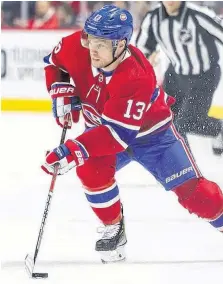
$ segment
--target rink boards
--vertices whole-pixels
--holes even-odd
[[[47,112],[51,110],[51,103],[45,86],[43,57],[51,52],[54,47],[61,39],[63,37],[73,32],[73,30],[41,31],[35,31],[3,30],[2,33],[1,60],[2,64],[1,69],[1,87],[2,92],[1,103],[2,104],[1,109],[5,111],[28,111]],[[223,75],[221,81],[215,93],[209,115],[223,119],[223,98],[222,94],[223,84]],[[156,68],[156,74],[161,82],[162,77],[165,72],[167,65],[166,59],[164,55],[161,55],[160,64]],[[223,66],[223,52],[221,48],[220,53],[220,65]],[[133,45],[136,33],[134,33],[132,41]]]

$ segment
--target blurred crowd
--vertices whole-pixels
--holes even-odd
[[[105,4],[109,4],[113,3],[117,6],[130,10],[134,17],[134,23],[136,30],[139,26],[141,21],[147,12],[157,5],[158,1],[1,1],[1,28],[4,29],[16,28],[21,29],[23,28],[28,29],[54,29],[81,28],[88,15],[93,11],[101,7]],[[215,10],[216,14],[223,15],[223,1],[196,1],[197,4],[208,6]]]

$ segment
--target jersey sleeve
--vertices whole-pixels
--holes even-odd
[[[142,21],[140,29],[136,39],[136,46],[144,53],[146,57],[150,56],[156,49],[157,45],[157,42],[153,31],[152,24],[152,12],[149,12]]]
[[[199,23],[202,28],[203,28],[209,33],[213,36],[222,44],[223,44],[223,19],[222,19],[216,15],[214,11],[209,9],[206,7],[202,7],[202,10],[198,11],[198,9],[195,13],[195,16]]]
[[[123,89],[123,95],[114,95],[106,102],[102,116],[102,125],[94,128],[78,137],[77,141],[84,145],[90,156],[102,156],[116,154],[119,152],[124,151],[139,132],[144,116],[150,105],[150,101],[152,96],[153,88],[149,88],[147,84],[135,81],[134,84],[131,84],[131,88],[126,88],[129,92]]]
[[[50,89],[52,84],[56,82],[68,82],[70,81],[70,77],[63,64],[65,56],[65,49],[66,49],[63,43],[64,39],[62,39],[49,55],[48,55],[44,57],[45,69],[44,67],[45,71],[46,85],[49,92]]]
[[[64,64],[64,63],[66,59],[66,55],[67,43],[65,38],[61,38],[63,39],[55,46],[53,50],[48,56],[44,57],[44,62],[46,65],[46,67],[51,65],[55,66],[62,70],[62,71],[67,72],[65,67]]]
[[[69,62],[71,55],[71,49],[75,54],[75,49],[78,49],[80,44],[80,34],[81,33],[77,32],[76,33],[66,37],[62,38],[62,39],[54,48],[52,52],[48,55],[44,57],[46,85],[48,90],[50,90],[52,84],[56,82],[70,82],[70,76],[68,72],[66,67],[66,63]],[[76,58],[72,56],[72,60]]]

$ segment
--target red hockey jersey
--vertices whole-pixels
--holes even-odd
[[[172,118],[172,114],[168,104],[168,97],[161,88],[157,87],[156,82],[156,78],[152,67],[139,49],[131,45],[128,46],[129,53],[125,58],[113,72],[102,73],[91,65],[90,53],[88,49],[82,47],[80,39],[81,33],[78,32],[66,37],[56,46],[51,54],[45,58],[46,68],[45,66],[47,88],[50,90],[51,84],[62,81],[61,74],[61,69],[63,74],[67,73],[73,81],[79,94],[82,104],[82,110],[86,125],[91,130],[85,132],[75,139],[84,145],[90,156],[101,156],[115,154],[124,150],[138,138],[158,130],[171,123]]]

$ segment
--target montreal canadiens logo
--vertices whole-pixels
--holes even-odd
[[[86,120],[87,120],[91,123],[95,125],[99,125],[103,124],[101,122],[101,115],[97,112],[93,106],[86,104],[82,104],[82,108],[83,114]]]
[[[125,13],[121,13],[123,14],[120,14],[120,19],[121,21],[125,21],[127,18],[127,17]]]

